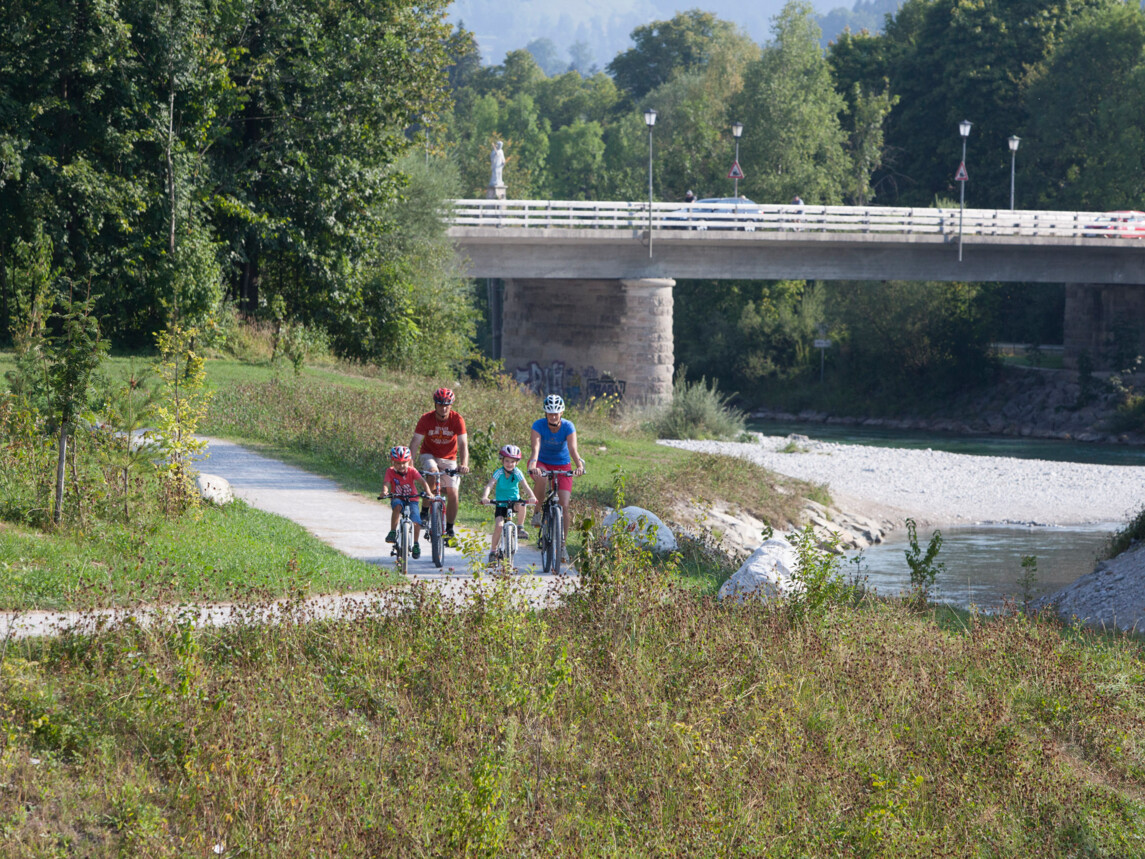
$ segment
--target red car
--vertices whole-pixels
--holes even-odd
[[[1145,238],[1145,212],[1133,210],[1113,211],[1099,218],[1096,222],[1085,226],[1083,235],[1087,237],[1128,238]]]

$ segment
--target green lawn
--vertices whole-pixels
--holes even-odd
[[[283,595],[359,591],[393,584],[400,580],[393,572],[349,558],[321,542],[292,522],[237,502],[224,508],[204,508],[200,516],[187,516],[137,528],[105,524],[94,532],[50,534],[0,522],[0,610],[27,609],[79,609],[105,605],[129,605],[141,602],[221,601]]]

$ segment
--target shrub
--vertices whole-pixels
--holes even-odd
[[[743,412],[729,405],[729,397],[718,392],[718,383],[714,380],[709,384],[703,376],[698,383],[690,383],[685,379],[686,368],[680,368],[674,384],[672,401],[652,423],[658,437],[682,439],[734,438],[745,432],[746,418]]]

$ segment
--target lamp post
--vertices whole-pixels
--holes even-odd
[[[958,181],[960,181],[960,208],[959,231],[959,261],[962,262],[963,213],[964,209],[965,187],[968,176],[965,169],[967,139],[971,129],[972,123],[966,119],[959,123],[959,130],[962,140],[962,158],[958,175]]]
[[[648,189],[649,187],[648,220],[648,238],[649,258],[652,258],[652,212],[653,190],[652,131],[654,125],[657,117],[657,110],[650,108],[644,111],[644,119],[648,128],[649,150]]]
[[[732,131],[735,142],[735,165],[738,165],[738,158],[739,142],[743,132],[744,125],[738,121],[732,124]],[[737,212],[738,210],[738,175],[733,179],[734,185],[733,195],[736,199]]]
[[[1019,147],[1020,141],[1019,137],[1013,135],[1008,138],[1008,143],[1011,154],[1011,172],[1010,195],[1010,210],[1013,211],[1015,207],[1015,171],[1016,153]]]

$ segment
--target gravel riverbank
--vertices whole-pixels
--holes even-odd
[[[936,526],[985,523],[1049,525],[1088,525],[1126,522],[1145,502],[1145,467],[1100,465],[959,454],[930,450],[910,450],[815,441],[799,436],[784,437],[759,435],[756,443],[697,441],[664,441],[666,445],[698,451],[743,457],[782,474],[826,485],[839,508],[901,521],[910,516],[921,524]]]

